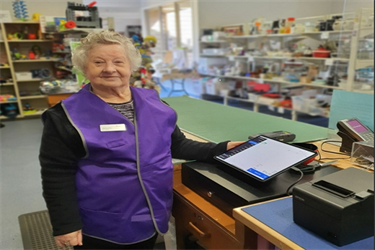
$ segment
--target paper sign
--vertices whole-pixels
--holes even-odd
[[[321,39],[328,39],[329,37],[329,32],[323,32],[321,35]]]
[[[277,112],[281,114],[284,114],[284,110],[286,110],[282,107],[278,107]]]
[[[0,10],[0,22],[4,23],[5,22],[12,22],[11,15],[10,16],[10,11],[8,10]]]
[[[334,64],[334,60],[332,59],[326,59],[325,61],[325,65],[328,66],[332,66]]]

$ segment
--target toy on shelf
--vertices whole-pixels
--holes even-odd
[[[19,0],[15,0],[13,3],[13,9],[15,17],[21,20],[26,21],[28,17],[27,7],[25,1]]]
[[[32,107],[28,102],[23,108],[23,113],[26,114],[31,114],[36,113],[36,109]]]
[[[17,108],[14,104],[10,103],[2,105],[1,106],[1,111],[2,115],[3,115],[9,118],[14,118],[18,115]]]
[[[43,14],[39,13],[33,13],[32,18],[33,21],[39,21],[40,20],[40,16]]]
[[[93,6],[97,3],[94,1],[88,5],[78,4],[73,2],[69,2],[67,3],[68,5],[66,11],[66,19],[68,24],[70,20],[71,21],[75,23],[73,24],[79,28],[100,28],[102,27],[101,22],[101,18],[99,18],[98,8]],[[74,12],[79,11],[90,14],[88,15],[90,16],[76,16]],[[69,28],[70,27],[65,27],[65,28]]]
[[[151,55],[153,54],[151,48],[156,47],[157,39],[153,36],[147,36],[143,39],[137,35],[133,35],[132,38],[134,46],[138,49],[142,57],[142,65],[137,71],[132,74],[132,79],[131,84],[136,87],[147,88],[154,89],[160,92],[160,88],[152,79],[152,75],[155,71],[151,65],[152,61]]]

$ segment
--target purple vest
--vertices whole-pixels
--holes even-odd
[[[173,167],[171,153],[171,135],[175,128],[177,117],[174,110],[160,101],[157,91],[131,87],[135,113],[135,125],[120,113],[94,94],[89,91],[90,83],[77,93],[62,101],[63,107],[71,122],[80,134],[87,153],[86,157],[79,161],[76,181],[78,200],[83,226],[83,234],[119,243],[134,243],[142,241],[152,236],[156,231],[162,234],[167,232],[171,212],[173,192]]]

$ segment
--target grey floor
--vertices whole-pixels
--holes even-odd
[[[28,120],[1,121],[6,126],[0,129],[0,249],[12,250],[23,249],[23,247],[18,220],[18,216],[22,214],[44,210],[46,209],[45,203],[42,197],[40,170],[38,155],[42,130],[42,124],[40,119],[32,119]]]

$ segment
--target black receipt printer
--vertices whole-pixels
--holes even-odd
[[[296,186],[293,190],[293,218],[295,223],[305,228],[335,244],[341,246],[363,239],[374,236],[374,174],[354,167],[346,169],[327,175],[319,179]]]

